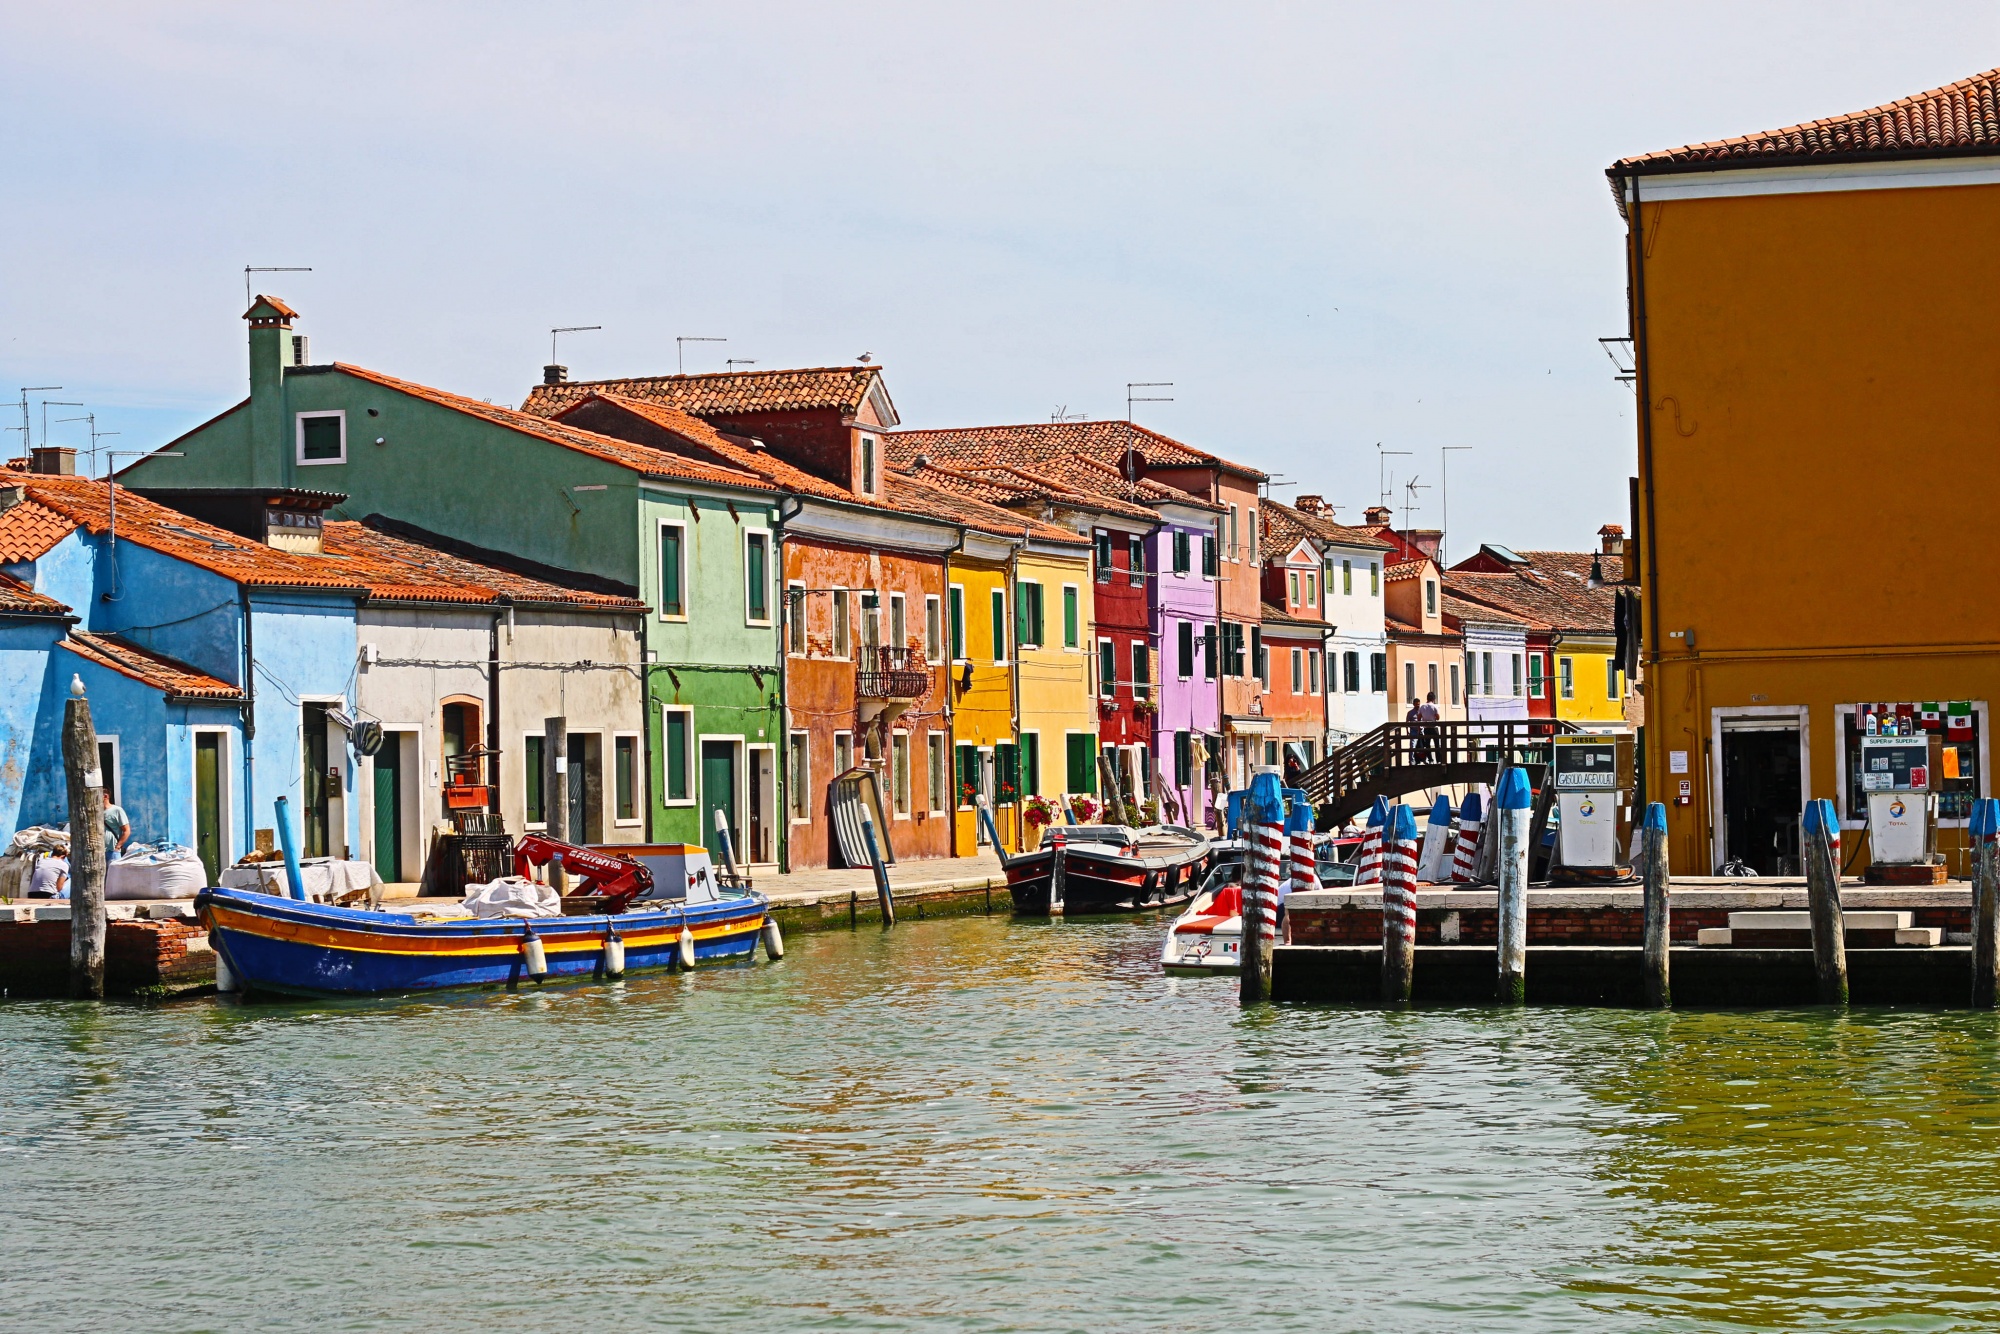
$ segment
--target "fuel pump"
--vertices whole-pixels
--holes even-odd
[[[1554,793],[1559,814],[1557,854],[1551,876],[1552,882],[1600,883],[1631,878],[1631,867],[1620,860],[1620,850],[1629,846],[1631,831],[1631,796],[1634,786],[1633,742],[1629,735],[1571,734],[1552,737]]]
[[[1940,741],[1934,735],[1862,735],[1861,739],[1862,790],[1866,798],[1871,864],[1866,877],[1871,884],[1943,884],[1945,868],[1934,852]]]

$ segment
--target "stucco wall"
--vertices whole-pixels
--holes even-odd
[[[62,638],[65,628],[58,620],[0,619],[0,832],[8,836],[21,825],[21,814],[31,781],[43,776],[38,771],[47,764],[47,752],[37,752],[45,684],[49,675],[48,666],[54,644]]]

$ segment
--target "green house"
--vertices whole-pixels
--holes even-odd
[[[715,814],[724,813],[739,861],[782,863],[784,824],[777,751],[783,731],[776,606],[779,491],[755,473],[680,456],[342,363],[311,364],[292,309],[261,296],[249,311],[250,397],[121,472],[123,483],[153,493],[197,489],[304,490],[343,495],[328,517],[362,519],[378,515],[477,549],[532,572],[537,567],[593,576],[605,591],[639,596],[649,605],[644,634],[649,841],[706,843],[716,852]]]

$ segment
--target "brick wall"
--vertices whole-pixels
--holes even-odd
[[[1571,908],[1531,907],[1528,916],[1528,941],[1536,945],[1643,945],[1643,910],[1617,907]],[[1298,944],[1353,945],[1379,944],[1382,932],[1381,911],[1372,907],[1346,907],[1290,912],[1291,941]],[[1418,943],[1425,944],[1497,945],[1497,908],[1424,908],[1418,912]],[[1675,907],[1671,917],[1671,938],[1675,943],[1694,944],[1701,929],[1727,927],[1730,909],[1723,907]],[[1913,925],[1960,933],[1970,931],[1970,909],[1942,906],[1911,908]],[[1456,940],[1444,939],[1447,920],[1456,917]]]
[[[108,924],[106,943],[106,994],[128,995],[155,988],[197,986],[214,980],[215,956],[207,947],[207,933],[193,921],[113,921]],[[0,989],[11,997],[67,995],[71,932],[71,925],[67,920],[0,924]]]

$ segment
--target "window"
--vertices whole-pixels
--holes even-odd
[[[1239,535],[1239,529],[1238,525],[1239,515],[1238,507],[1232,503],[1228,510],[1228,539],[1229,559],[1233,562],[1240,560]]]
[[[1177,731],[1174,735],[1174,752],[1175,782],[1177,787],[1186,787],[1192,782],[1192,755],[1191,734],[1187,731]]]
[[[1371,693],[1387,693],[1389,678],[1387,657],[1386,653],[1372,653],[1370,657],[1370,669]]]
[[[1134,698],[1144,698],[1150,693],[1149,688],[1151,678],[1149,648],[1145,642],[1136,641],[1131,645],[1132,685]]]
[[[851,615],[849,590],[835,588],[831,593],[832,621],[831,648],[833,658],[846,658],[850,656]]]
[[[967,659],[966,642],[966,625],[963,587],[953,585],[949,590],[949,636],[950,658],[956,662]]]
[[[1343,674],[1344,672],[1343,688],[1346,693],[1359,693],[1361,688],[1360,681],[1360,655],[1358,651],[1347,651],[1342,656]]]
[[[1522,654],[1511,654],[1510,659],[1510,675],[1511,695],[1515,697],[1521,697],[1523,689]]]
[[[787,647],[790,654],[803,656],[807,652],[806,615],[806,592],[804,584],[795,583],[788,585],[786,610],[787,630]]]
[[[1417,703],[1416,668],[1414,662],[1404,664],[1406,668],[1405,685],[1405,703]]]
[[[1304,650],[1294,647],[1290,652],[1291,664],[1292,690],[1294,694],[1305,694]]]
[[[301,412],[296,415],[296,462],[307,466],[345,463],[345,412],[337,411]]]
[[[1112,537],[1110,533],[1100,530],[1094,534],[1096,573],[1096,582],[1107,583],[1112,579],[1113,561],[1113,552]]]
[[[663,787],[667,804],[687,804],[692,802],[691,764],[692,760],[691,734],[692,712],[689,708],[670,708],[663,709],[664,723]]]
[[[1306,605],[1315,609],[1318,605],[1318,577],[1316,572],[1305,573]]]
[[[1623,697],[1620,688],[1620,671],[1615,658],[1606,658],[1606,669],[1607,698],[1615,702]]]
[[[1480,654],[1481,672],[1481,686],[1477,693],[1490,697],[1496,693],[1494,688],[1493,655],[1490,651],[1484,651]]]
[[[1308,649],[1306,653],[1308,673],[1308,692],[1315,695],[1320,694],[1320,679],[1321,651],[1316,649]]]
[[[1426,615],[1437,615],[1437,585],[1435,581],[1425,580],[1425,607]]]
[[[1544,695],[1544,671],[1543,654],[1537,652],[1528,655],[1528,693],[1530,698],[1541,699]]]
[[[835,778],[854,767],[854,756],[852,735],[847,732],[835,732],[833,739]]]
[[[117,805],[121,789],[120,756],[120,744],[117,736],[100,733],[98,737],[99,770],[105,805]]]
[[[1275,740],[1266,740],[1263,744],[1263,764],[1267,767],[1277,767],[1279,763],[1279,743]]]
[[[1439,691],[1439,665],[1434,662],[1427,664],[1427,693],[1430,699],[1435,699]],[[1454,679],[1456,679],[1456,664],[1454,664]]]
[[[927,736],[927,785],[930,811],[935,814],[949,809],[947,787],[949,776],[946,751],[947,741],[945,734],[933,732]]]
[[[1352,561],[1344,558],[1341,563],[1342,591],[1344,595],[1351,595],[1353,591],[1353,576]]]
[[[935,595],[925,595],[925,628],[924,649],[926,660],[932,663],[940,662],[939,653],[942,638],[941,617],[941,600]]]
[[[788,735],[788,790],[790,818],[794,823],[811,822],[811,802],[809,792],[809,760],[810,742],[809,733],[795,730]]]
[[[685,591],[686,584],[684,528],[681,524],[661,523],[659,544],[660,552],[659,615],[665,619],[680,619],[686,616]]]
[[[1066,793],[1094,793],[1096,789],[1095,757],[1096,749],[1092,733],[1066,733]]]
[[[864,494],[874,495],[876,488],[876,441],[873,437],[864,435],[860,441],[861,482],[858,489]]]
[[[1301,582],[1299,573],[1295,571],[1288,571],[1288,595],[1290,604],[1295,607],[1301,603]]]
[[[1253,670],[1262,687],[1268,690],[1270,686],[1270,672],[1268,651],[1262,640],[1261,627],[1253,627],[1249,630],[1251,645],[1251,657]]]
[[[1039,752],[1039,732],[1023,732],[1020,737],[1021,797],[1039,795],[1041,791]]]
[[[1259,520],[1260,516],[1257,510],[1253,509],[1248,512],[1247,519],[1249,538],[1249,554],[1251,564],[1260,564]]]
[[[896,731],[891,736],[892,768],[892,799],[895,818],[909,818],[911,807],[910,739],[908,732]]]
[[[1202,572],[1205,577],[1214,578],[1218,576],[1217,539],[1213,533],[1203,533],[1202,538]]]
[[[993,638],[992,657],[995,664],[1000,664],[1006,662],[1006,603],[1004,591],[995,588],[991,593],[991,626]]]
[[[1177,633],[1177,676],[1184,680],[1191,678],[1194,673],[1195,645],[1194,625],[1190,622],[1178,622]]]
[[[1017,744],[1006,742],[997,742],[993,749],[996,790],[995,796],[997,804],[1010,804],[1020,799],[1020,756]]]
[[[524,738],[523,754],[524,770],[524,821],[529,826],[545,826],[543,752],[544,736],[532,733]],[[388,744],[398,744],[397,739],[392,736]]]
[[[1380,591],[1379,576],[1379,562],[1371,561],[1369,565],[1370,583],[1370,596],[1379,596]]]
[[[882,644],[881,631],[881,613],[879,593],[869,590],[862,590],[860,596],[861,622],[861,643],[864,650],[879,648]]]
[[[1207,624],[1202,629],[1203,647],[1203,680],[1215,680],[1217,675],[1218,647],[1217,627],[1213,624]]]
[[[960,809],[974,807],[974,798],[980,790],[979,753],[977,746],[962,743],[957,750],[958,755],[956,803]]]
[[[1065,585],[1063,591],[1064,643],[1065,648],[1074,649],[1078,647],[1080,642],[1080,624],[1079,589],[1072,585]]]
[[[1115,697],[1116,687],[1116,656],[1114,644],[1109,640],[1099,640],[1099,694],[1103,697]]]
[[[899,651],[909,648],[907,627],[905,594],[893,593],[890,596],[890,622],[889,645]]]
[[[1131,585],[1137,587],[1143,584],[1147,565],[1145,543],[1142,537],[1134,535],[1129,538],[1129,565],[1128,578]]]
[[[770,534],[762,531],[746,531],[745,540],[746,619],[750,622],[768,624],[770,618],[768,596],[770,585],[769,568]]]
[[[639,740],[636,735],[615,735],[614,740],[614,778],[615,822],[636,824],[638,820],[638,780]]]
[[[1040,582],[1020,581],[1016,583],[1016,615],[1015,640],[1017,647],[1041,647],[1043,643],[1043,590]]]
[[[1171,559],[1173,572],[1178,575],[1184,575],[1190,572],[1191,564],[1190,535],[1184,530],[1173,530],[1171,541]]]
[[[1246,675],[1243,628],[1242,624],[1225,622],[1222,626],[1223,670],[1226,676],[1241,678]]]
[[[1559,694],[1561,699],[1574,699],[1574,663],[1571,657],[1563,657],[1558,660],[1559,684]]]

